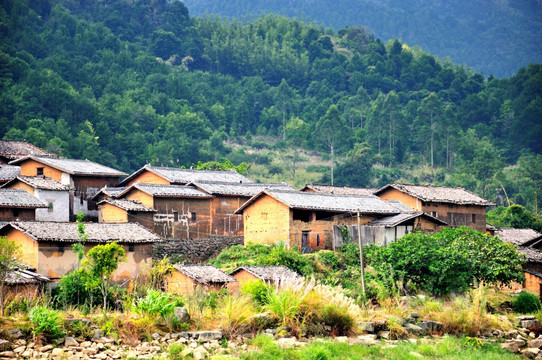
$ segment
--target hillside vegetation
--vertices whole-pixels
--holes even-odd
[[[247,0],[230,1],[226,0],[183,0],[193,15],[215,14],[231,18],[241,19],[262,14],[274,13],[301,19],[309,18],[322,24],[338,29],[355,26],[366,26],[381,39],[401,39],[410,45],[415,45],[443,59],[449,57],[454,63],[465,64],[487,75],[501,77],[512,76],[519,67],[542,62],[542,50],[538,44],[542,34],[542,7],[540,1],[529,0],[525,1],[484,0],[472,2],[457,0],[453,1],[385,0],[376,1],[366,0],[293,0],[286,2],[266,0],[255,1]]]
[[[538,191],[542,185],[542,65],[530,65],[507,79],[488,78],[449,61],[443,62],[396,39],[385,43],[358,26],[336,32],[316,24],[270,15],[245,23],[213,17],[192,18],[183,3],[173,0],[88,2],[68,0],[32,1],[10,0],[0,4],[1,43],[0,48],[0,136],[7,139],[25,139],[52,152],[72,158],[85,158],[130,172],[148,163],[187,167],[200,161],[225,160],[253,163],[250,176],[260,180],[287,181],[294,184],[306,181],[356,186],[379,186],[397,180],[453,185],[461,185],[505,206],[509,200],[535,210],[542,204]]]

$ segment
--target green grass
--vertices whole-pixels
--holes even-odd
[[[499,344],[485,344],[479,348],[464,338],[446,337],[427,344],[413,344],[407,341],[398,343],[396,346],[384,343],[378,346],[350,345],[346,343],[323,341],[314,342],[302,348],[294,349],[282,349],[269,338],[260,336],[254,339],[253,343],[258,349],[240,355],[242,360],[253,360],[290,359],[295,360],[370,359],[410,360],[429,359],[446,359],[450,360],[461,359],[477,360],[494,359],[518,359],[522,357],[500,349]]]

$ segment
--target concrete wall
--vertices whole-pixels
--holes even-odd
[[[48,205],[52,204],[52,208],[40,208],[36,210],[36,220],[41,221],[56,221],[65,222],[69,221],[69,191],[54,191],[50,190],[36,189],[34,195],[39,199]]]
[[[213,236],[209,238],[195,239],[168,239],[154,244],[154,257],[159,260],[165,256],[172,257],[180,257],[187,258],[195,262],[203,262],[216,255],[226,248],[233,245],[243,245],[243,237],[237,236]]]
[[[290,222],[290,212],[288,207],[267,195],[263,195],[243,211],[244,233],[244,243],[269,244],[282,242],[289,246],[290,242],[289,232]]]

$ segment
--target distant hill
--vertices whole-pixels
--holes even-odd
[[[349,26],[368,26],[378,38],[385,40],[398,38],[410,46],[418,45],[424,50],[443,59],[449,57],[455,64],[464,64],[487,76],[491,74],[500,78],[512,75],[522,66],[542,62],[542,0],[511,1],[505,0],[480,0],[476,1],[450,0],[296,0],[283,1],[261,0],[183,0],[192,15],[200,16],[206,13],[241,19],[248,15],[275,13],[290,17],[313,20],[320,24],[333,27],[336,31]]]

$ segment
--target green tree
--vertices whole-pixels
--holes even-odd
[[[103,299],[103,307],[104,315],[107,315],[107,296],[111,281],[111,275],[118,267],[119,262],[125,261],[125,252],[122,246],[118,245],[115,241],[104,245],[97,245],[87,252],[87,258],[83,264],[85,268],[92,277],[89,281],[94,281],[98,282]]]
[[[320,118],[316,125],[317,133],[318,137],[314,140],[323,139],[330,152],[331,161],[330,170],[331,185],[334,185],[334,176],[335,150],[338,144],[344,144],[347,138],[348,129],[343,123],[338,109],[336,105],[331,105],[324,116]]]

